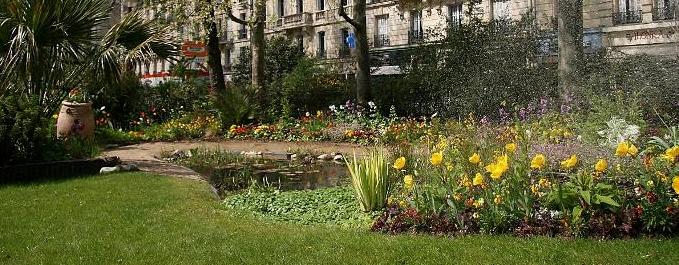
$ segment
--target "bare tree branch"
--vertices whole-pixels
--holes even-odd
[[[226,12],[231,20],[235,22],[236,23],[244,25],[248,25],[248,22],[233,15],[231,9],[232,8],[227,8]]]
[[[360,24],[351,18],[347,15],[344,9],[344,6],[341,5],[338,9],[338,15],[342,16],[341,17],[355,28],[357,28],[361,26]]]

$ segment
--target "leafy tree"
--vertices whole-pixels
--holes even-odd
[[[49,116],[54,112],[60,101],[64,99],[69,91],[74,88],[86,88],[103,80],[110,83],[119,81],[122,74],[132,65],[158,58],[170,58],[176,54],[177,47],[172,42],[165,29],[154,22],[144,20],[140,14],[133,13],[125,17],[106,31],[104,25],[109,15],[110,2],[103,0],[0,0],[0,89],[2,97],[12,94],[36,97],[39,105],[43,107],[43,114]]]

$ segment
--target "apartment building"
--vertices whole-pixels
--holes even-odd
[[[618,51],[625,55],[643,53],[666,56],[679,56],[679,0],[588,0],[583,4],[584,44],[587,49],[605,48]],[[268,0],[266,8],[267,23],[265,32],[266,36],[283,35],[297,41],[309,55],[328,60],[346,61],[352,55],[345,39],[352,33],[352,27],[337,14],[341,4],[351,16],[352,0]],[[374,56],[387,58],[395,52],[427,41],[431,32],[444,32],[445,27],[458,25],[468,21],[469,1],[453,0],[443,0],[438,4],[419,10],[404,10],[391,0],[367,0],[367,28],[371,52]],[[474,7],[473,15],[480,16],[485,20],[517,20],[530,11],[541,27],[555,29],[555,19],[558,0],[483,0]],[[247,27],[230,21],[226,15],[220,13],[218,21],[224,68],[228,71],[243,51],[248,50],[250,33]],[[189,25],[178,31],[178,37],[188,41],[199,36],[195,32],[200,30],[199,24]],[[160,62],[155,65],[141,66],[138,71],[149,76],[168,70],[169,65]],[[124,0],[121,14],[133,9],[136,1]],[[232,12],[241,18],[247,18],[250,11],[236,7]],[[147,16],[154,17],[153,11],[147,11]]]

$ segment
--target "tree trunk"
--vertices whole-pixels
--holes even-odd
[[[206,22],[208,29],[208,41],[207,45],[208,53],[208,63],[211,85],[210,92],[210,96],[214,99],[218,98],[219,94],[226,90],[226,86],[221,61],[221,52],[219,46],[219,34],[217,26],[215,22],[215,14],[214,7],[211,7],[210,12],[210,20]]]
[[[558,25],[558,54],[559,60],[558,69],[559,87],[562,99],[567,100],[572,95],[573,89],[576,84],[578,71],[582,56],[583,29],[582,6],[582,0],[559,0],[557,17]]]
[[[357,43],[356,47],[357,57],[356,80],[356,90],[358,105],[366,106],[368,101],[371,99],[370,82],[370,61],[368,39],[366,25],[366,0],[358,0],[353,7],[353,19],[356,21],[355,32]]]
[[[261,107],[265,106],[267,102],[266,94],[266,90],[264,82],[264,66],[265,48],[264,29],[265,25],[264,10],[265,6],[257,4],[254,12],[257,17],[256,21],[252,26],[250,39],[251,51],[251,82],[252,88],[256,90],[257,100]]]

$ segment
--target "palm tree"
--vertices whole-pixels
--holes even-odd
[[[1,97],[10,94],[36,97],[42,107],[45,115],[51,115],[72,88],[88,88],[104,82],[116,82],[124,71],[129,70],[132,65],[158,58],[167,59],[177,54],[177,45],[172,42],[169,32],[153,21],[147,21],[139,13],[130,13],[107,30],[104,25],[110,14],[110,1],[102,0],[0,0],[0,85]]]

